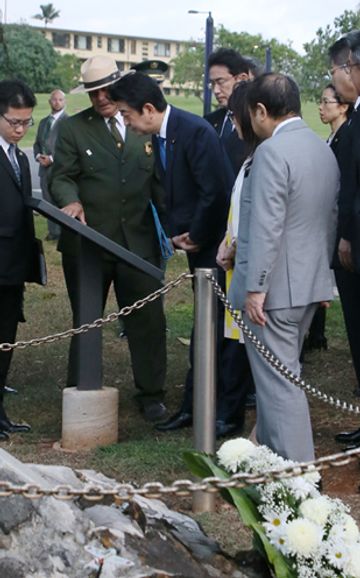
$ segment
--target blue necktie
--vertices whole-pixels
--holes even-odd
[[[9,159],[15,174],[18,184],[21,185],[21,171],[16,159],[16,147],[14,144],[10,144],[8,149]]]
[[[163,169],[166,171],[166,138],[162,137],[159,136],[158,138],[159,146],[160,158]]]

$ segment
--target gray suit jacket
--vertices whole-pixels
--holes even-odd
[[[235,268],[229,296],[232,303],[237,309],[243,309],[247,291],[266,293],[264,310],[298,307],[333,298],[333,283],[329,266],[335,242],[337,211],[337,197],[339,185],[339,173],[336,160],[330,148],[300,119],[280,127],[276,135],[263,142],[257,149],[249,176],[245,179],[241,199],[238,245]]]

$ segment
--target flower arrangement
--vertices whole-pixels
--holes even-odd
[[[254,535],[254,546],[265,557],[270,568],[277,578],[360,578],[360,534],[357,524],[349,514],[349,509],[341,500],[322,495],[317,488],[321,477],[315,470],[295,477],[279,479],[278,481],[238,488],[226,488],[222,493],[238,510],[244,524],[252,528]],[[225,442],[218,451],[215,459],[209,455],[196,452],[186,452],[185,460],[192,472],[201,477],[216,476],[225,480],[236,473],[259,474],[296,466],[296,462],[283,459],[265,446],[256,446],[247,439],[239,438]]]

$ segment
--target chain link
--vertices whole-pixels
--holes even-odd
[[[215,477],[208,477],[196,483],[190,480],[176,480],[171,485],[167,486],[160,482],[149,482],[138,488],[130,484],[119,483],[110,488],[105,488],[100,485],[92,484],[86,484],[83,489],[76,488],[66,484],[58,485],[53,488],[43,488],[36,484],[15,485],[6,481],[0,481],[0,499],[16,495],[20,495],[29,499],[38,499],[42,497],[52,497],[65,501],[80,498],[93,502],[101,501],[105,497],[110,497],[117,502],[129,501],[135,496],[141,496],[154,499],[163,497],[167,495],[173,495],[179,497],[189,497],[192,493],[200,491],[212,493],[217,493],[225,489],[233,489],[242,488],[256,484],[265,484],[310,473],[323,471],[332,468],[345,466],[359,458],[360,448],[355,449],[345,452],[323,457],[313,461],[300,463],[280,470],[264,472],[260,474],[237,473],[226,479]]]
[[[14,343],[0,343],[0,351],[10,351],[16,349],[24,349],[29,346],[36,346],[51,343],[77,335],[85,333],[92,329],[99,328],[106,324],[116,321],[120,317],[130,315],[133,311],[141,309],[145,305],[158,299],[176,287],[182,284],[184,280],[192,278],[194,275],[187,273],[182,273],[178,278],[168,283],[163,287],[150,294],[146,297],[133,303],[131,306],[125,306],[118,312],[114,312],[108,315],[104,318],[97,319],[90,323],[83,324],[77,328],[70,329],[62,332],[39,338],[34,338],[27,341],[18,341]]]
[[[256,336],[247,325],[243,321],[239,312],[235,310],[222,290],[216,279],[213,275],[209,274],[205,277],[211,282],[215,293],[231,316],[249,340],[273,368],[275,369],[292,384],[300,388],[317,399],[334,407],[358,415],[360,412],[360,407],[349,402],[341,400],[322,392],[320,389],[309,384],[295,375],[275,356],[271,352]]]

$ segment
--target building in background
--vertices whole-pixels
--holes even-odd
[[[170,83],[173,76],[173,66],[171,62],[181,51],[186,43],[169,39],[160,39],[110,34],[99,32],[89,32],[57,28],[45,29],[41,27],[32,27],[43,33],[61,55],[73,54],[79,58],[82,62],[95,55],[109,54],[115,58],[121,71],[127,71],[140,61],[159,59],[169,65],[162,87],[165,94],[175,95],[180,93],[179,87]]]

